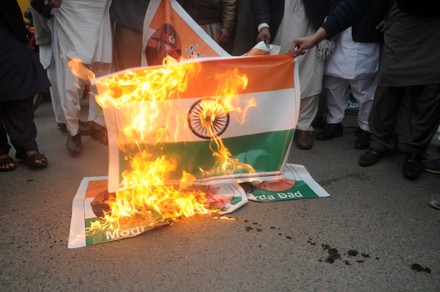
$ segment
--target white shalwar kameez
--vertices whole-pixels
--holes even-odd
[[[324,85],[328,111],[327,116],[327,123],[332,124],[341,123],[344,117],[345,111],[348,105],[349,97],[349,85],[354,98],[357,100],[359,105],[358,124],[361,129],[369,132],[368,118],[371,109],[378,80],[378,75],[380,51],[380,43],[374,42],[353,42],[351,26],[336,37],[336,49],[327,61],[325,69]]]
[[[315,47],[307,51],[305,55],[297,57],[300,85],[300,94],[301,98],[299,118],[297,126],[297,129],[304,131],[312,131],[313,127],[311,125],[318,111],[319,100],[319,96],[322,90],[322,86],[324,67],[324,62],[317,59],[317,48]],[[304,6],[301,0],[286,0],[285,5],[284,16],[277,34],[273,43],[280,45],[281,49],[280,53],[288,53],[291,43],[293,39],[310,35],[316,32],[306,15]]]
[[[72,59],[79,59],[82,63],[87,65],[93,71],[97,77],[105,74],[110,73],[112,58],[112,36],[109,9],[112,0],[64,0],[60,8],[51,9],[53,16],[51,20],[52,36],[52,43],[57,75],[57,82],[61,103],[66,120],[67,128],[71,136],[75,136],[78,132],[80,113],[81,109],[80,104],[83,93],[85,82],[72,74],[68,66],[68,62]],[[106,125],[102,110],[93,97],[89,100],[89,112],[88,121],[94,121],[102,126]]]

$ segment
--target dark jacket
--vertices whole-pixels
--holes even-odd
[[[35,94],[48,88],[50,84],[46,73],[34,52],[29,48],[28,44],[27,33],[20,8],[16,0],[2,0],[2,9],[0,9],[0,101],[27,99],[31,97]]]
[[[22,14],[21,10],[16,0],[8,0],[6,1],[2,1],[2,7],[0,10],[0,17],[3,21],[9,28],[12,32],[21,42],[26,43],[28,40],[27,35],[27,31],[22,17],[20,17]]]
[[[343,0],[330,14],[322,26],[327,31],[327,38],[332,38],[338,33],[353,25],[371,9],[374,9],[375,4],[381,7],[380,3],[376,3],[376,0]],[[436,0],[420,0],[416,1],[412,0],[395,0],[397,7],[403,11],[420,15],[437,17],[440,16],[440,10],[436,8],[437,2]],[[388,1],[384,1],[383,5],[388,5]]]
[[[352,27],[352,36],[354,41],[359,42],[383,42],[383,33],[379,30],[375,28],[382,20],[386,19],[386,16],[394,2],[393,0],[375,0],[374,3],[364,14]]]
[[[325,21],[322,26],[326,31],[328,40],[330,39],[347,28],[351,26],[359,20],[369,8],[373,6],[375,0],[343,0],[327,17]]]
[[[321,26],[325,18],[337,5],[342,0],[303,0],[304,8],[307,16],[310,21],[315,29],[316,30]]]
[[[438,7],[438,3],[440,3],[436,0],[417,0],[419,1],[411,0],[396,0],[397,6],[397,7],[403,11],[423,16],[432,17],[439,17],[440,15],[440,10]]]
[[[237,8],[236,4],[237,0],[180,0],[178,1],[188,14],[200,25],[204,25],[216,23],[221,23],[221,27],[230,30],[228,31],[233,31],[235,27]]]
[[[270,30],[272,37],[276,37],[275,36],[278,30],[283,17],[284,11],[284,6],[285,0],[251,0],[251,8],[254,19],[257,26],[262,23],[266,23],[270,26]]]

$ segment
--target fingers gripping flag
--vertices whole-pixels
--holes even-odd
[[[247,56],[235,57],[229,55],[197,25],[175,1],[151,1],[145,19],[143,62],[146,67],[132,69],[95,79],[94,83],[98,90],[98,102],[103,106],[109,137],[109,193],[123,187],[123,173],[133,169],[133,162],[138,153],[147,151],[149,155],[146,159],[153,157],[165,157],[175,165],[166,175],[169,183],[180,183],[185,173],[195,178],[194,184],[221,184],[257,180],[274,180],[282,178],[282,170],[287,158],[299,114],[299,85],[294,61],[290,55],[270,55],[265,46],[256,46]],[[181,71],[194,66],[195,70],[176,78],[167,74],[171,71]],[[161,65],[166,55],[181,62]]]

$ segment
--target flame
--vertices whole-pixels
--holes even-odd
[[[93,80],[95,77],[95,75],[92,70],[91,70],[82,63],[81,60],[77,59],[73,58],[75,59],[71,59],[68,63],[68,66],[72,73],[76,76],[83,80]]]
[[[118,135],[118,145],[121,150],[128,145],[153,145],[158,143],[175,141],[178,131],[189,131],[184,125],[176,125],[176,133],[170,133],[170,121],[177,121],[172,110],[164,111],[164,108],[172,109],[172,101],[187,89],[189,80],[201,72],[202,63],[196,61],[181,63],[169,57],[164,60],[163,66],[127,70],[96,81],[96,85],[102,89],[96,97],[97,101],[103,108],[111,107],[131,113],[124,129],[119,129],[122,135]],[[219,209],[210,209],[206,187],[194,187],[195,175],[183,171],[178,185],[169,183],[168,178],[177,168],[177,163],[171,158],[162,155],[158,157],[143,147],[125,159],[130,160],[130,169],[122,174],[122,188],[116,192],[115,199],[109,202],[110,211],[105,213],[104,222],[95,223],[90,227],[91,231],[108,227],[113,228],[120,228],[134,222],[151,222],[155,224],[174,221],[182,217],[187,217],[199,214],[210,214],[217,213]],[[240,74],[237,69],[215,76],[218,87],[215,96],[202,100],[200,104],[202,109],[198,118],[201,126],[210,138],[210,148],[217,163],[210,169],[200,170],[203,175],[224,174],[231,174],[237,171],[253,172],[252,167],[239,161],[233,157],[218,134],[216,122],[222,116],[233,113],[239,123],[243,123],[249,109],[256,106],[255,99],[250,99],[244,106],[239,103],[238,92],[247,86],[248,80],[246,76]],[[90,78],[77,63],[72,63],[72,68],[82,76]]]

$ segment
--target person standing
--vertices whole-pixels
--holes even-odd
[[[257,41],[264,40],[268,45],[271,41],[281,47],[280,53],[288,53],[292,39],[312,34],[315,30],[310,16],[312,11],[315,15],[323,9],[327,12],[327,6],[321,4],[329,1],[317,1],[316,7],[306,6],[310,8],[307,13],[303,0],[279,0],[275,1],[261,0],[253,0],[252,5],[255,21],[258,25],[258,32]],[[324,61],[317,59],[317,48],[311,48],[305,55],[297,57],[301,94],[300,109],[297,127],[295,133],[296,146],[300,149],[306,150],[313,148],[314,132],[312,124],[318,111],[319,98],[322,88],[322,84],[324,69]],[[314,7],[317,11],[313,11]]]
[[[336,42],[334,51],[326,63],[324,75],[324,89],[327,107],[326,122],[321,132],[318,134],[317,139],[323,141],[343,136],[343,127],[342,123],[348,103],[350,90],[359,105],[359,111],[357,117],[359,127],[357,131],[357,138],[355,144],[355,149],[369,149],[369,143],[370,131],[368,121],[371,107],[373,103],[374,96],[377,85],[381,46],[383,42],[383,35],[380,30],[383,28],[384,19],[388,11],[391,4],[391,0],[376,0],[373,7],[361,18],[352,26],[348,28],[333,38]]]
[[[48,165],[48,161],[44,154],[40,152],[36,141],[37,129],[34,122],[33,105],[33,94],[46,90],[50,85],[47,75],[39,61],[28,45],[27,33],[20,8],[16,0],[4,0],[0,12],[0,37],[1,41],[0,50],[0,165],[0,172],[11,171],[17,168],[15,162],[9,155],[10,147],[8,137],[16,152],[15,157],[23,161],[28,165],[35,168],[43,168]]]
[[[109,12],[111,0],[98,0],[94,1],[78,0],[64,0],[60,7],[52,10],[51,26],[52,34],[52,46],[56,69],[58,93],[66,121],[68,133],[66,148],[73,155],[81,154],[83,146],[79,129],[79,121],[81,109],[81,100],[88,81],[75,76],[69,68],[69,61],[76,59],[91,70],[98,77],[111,72],[112,54],[112,36]],[[102,110],[92,95],[89,101],[89,109],[88,120],[92,123],[88,133],[103,144],[107,143],[107,135],[104,117]]]

